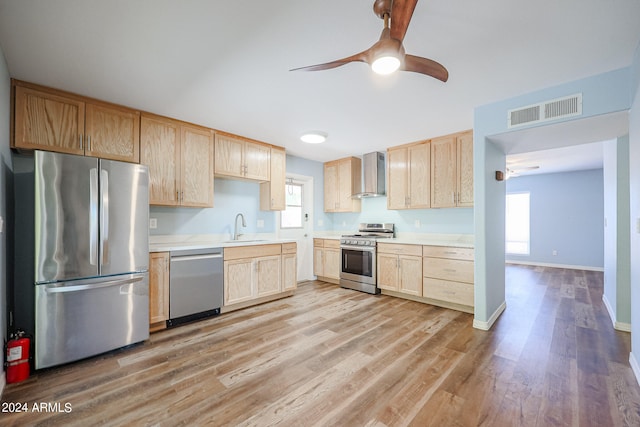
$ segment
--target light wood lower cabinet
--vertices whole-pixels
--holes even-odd
[[[314,238],[314,275],[318,277],[318,280],[322,280],[328,282],[338,284],[340,279],[341,259],[340,242],[336,239],[322,239]]]
[[[284,293],[293,291],[296,287],[296,244],[291,242],[286,244],[273,244],[231,247],[224,248],[224,302],[223,311],[229,311],[266,301]]]
[[[470,248],[463,248],[432,246],[423,246],[423,296],[447,304],[454,304],[454,308],[461,306],[472,312],[474,305],[474,250]]]
[[[422,247],[419,245],[411,245],[378,243],[377,266],[378,287],[382,289],[394,291],[409,295],[422,296]]]
[[[166,322],[169,318],[169,278],[170,256],[169,252],[159,252],[155,253],[150,253],[149,266],[149,315],[150,331],[156,331],[166,328]]]
[[[282,286],[284,291],[293,290],[297,289],[297,245],[295,242],[289,243],[282,244]]]

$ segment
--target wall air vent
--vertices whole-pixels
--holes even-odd
[[[515,109],[509,110],[507,118],[508,122],[508,128],[512,128],[530,124],[539,123],[574,116],[582,115],[582,93],[571,95],[571,96],[555,99]]]

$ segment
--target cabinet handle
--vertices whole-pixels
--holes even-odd
[[[90,135],[88,136],[87,137],[87,151],[91,152],[91,139]]]
[[[81,134],[79,134],[79,149],[82,150],[83,150],[83,135]]]

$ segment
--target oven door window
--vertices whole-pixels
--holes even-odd
[[[341,252],[342,254],[342,272],[360,276],[373,277],[373,257],[375,256],[374,252],[348,249],[343,248]]]

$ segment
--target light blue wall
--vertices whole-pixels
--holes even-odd
[[[629,116],[630,199],[630,227],[631,293],[631,322],[632,326],[631,343],[632,354],[630,358],[637,380],[640,381],[640,372],[638,365],[640,361],[640,233],[638,229],[640,218],[640,44],[636,49],[632,66],[631,93],[635,94]]]
[[[604,176],[605,255],[604,282],[604,293],[603,297],[615,325],[623,323],[627,328],[631,321],[630,282],[630,246],[629,187],[629,139],[627,135],[603,144]]]
[[[10,187],[14,184],[11,178],[12,165],[10,147],[10,78],[6,61],[2,50],[0,47],[0,188],[2,192],[0,199],[0,216],[5,220],[0,236],[0,336],[4,341],[7,337],[7,284],[11,277],[11,273],[8,269],[7,257],[13,252],[7,248],[11,245],[11,239],[6,236],[13,232],[11,221],[12,216],[9,212],[14,208],[10,199],[11,191]]]
[[[314,207],[313,217],[314,219],[314,230],[319,231],[333,230],[333,222],[331,214],[326,214],[323,209],[324,203],[324,187],[323,180],[324,168],[323,163],[289,155],[286,155],[286,171],[289,173],[313,177]]]
[[[604,200],[603,169],[535,175],[512,178],[507,181],[506,193],[530,192],[530,255],[507,254],[506,260],[546,264],[554,264],[581,267],[603,268],[604,258]],[[557,255],[552,255],[553,250],[557,251]]]
[[[563,119],[563,121],[574,120],[608,113],[628,110],[631,105],[631,68],[624,68],[527,94],[491,104],[477,107],[474,111],[474,189],[475,207],[474,211],[476,256],[475,271],[475,325],[491,323],[504,305],[504,203],[505,185],[496,181],[493,176],[495,170],[505,170],[505,156],[502,150],[491,142],[491,137],[507,133],[507,110],[577,93],[583,93],[583,115],[578,118]]]
[[[237,213],[241,213],[245,216],[247,227],[243,228],[245,233],[275,233],[275,212],[259,211],[259,183],[215,178],[214,183],[214,208],[180,208],[151,206],[150,211],[150,218],[156,218],[158,226],[156,230],[150,230],[151,235],[182,234],[227,234],[231,236],[233,232],[233,223]],[[261,228],[257,227],[257,220],[263,220],[265,225]]]

